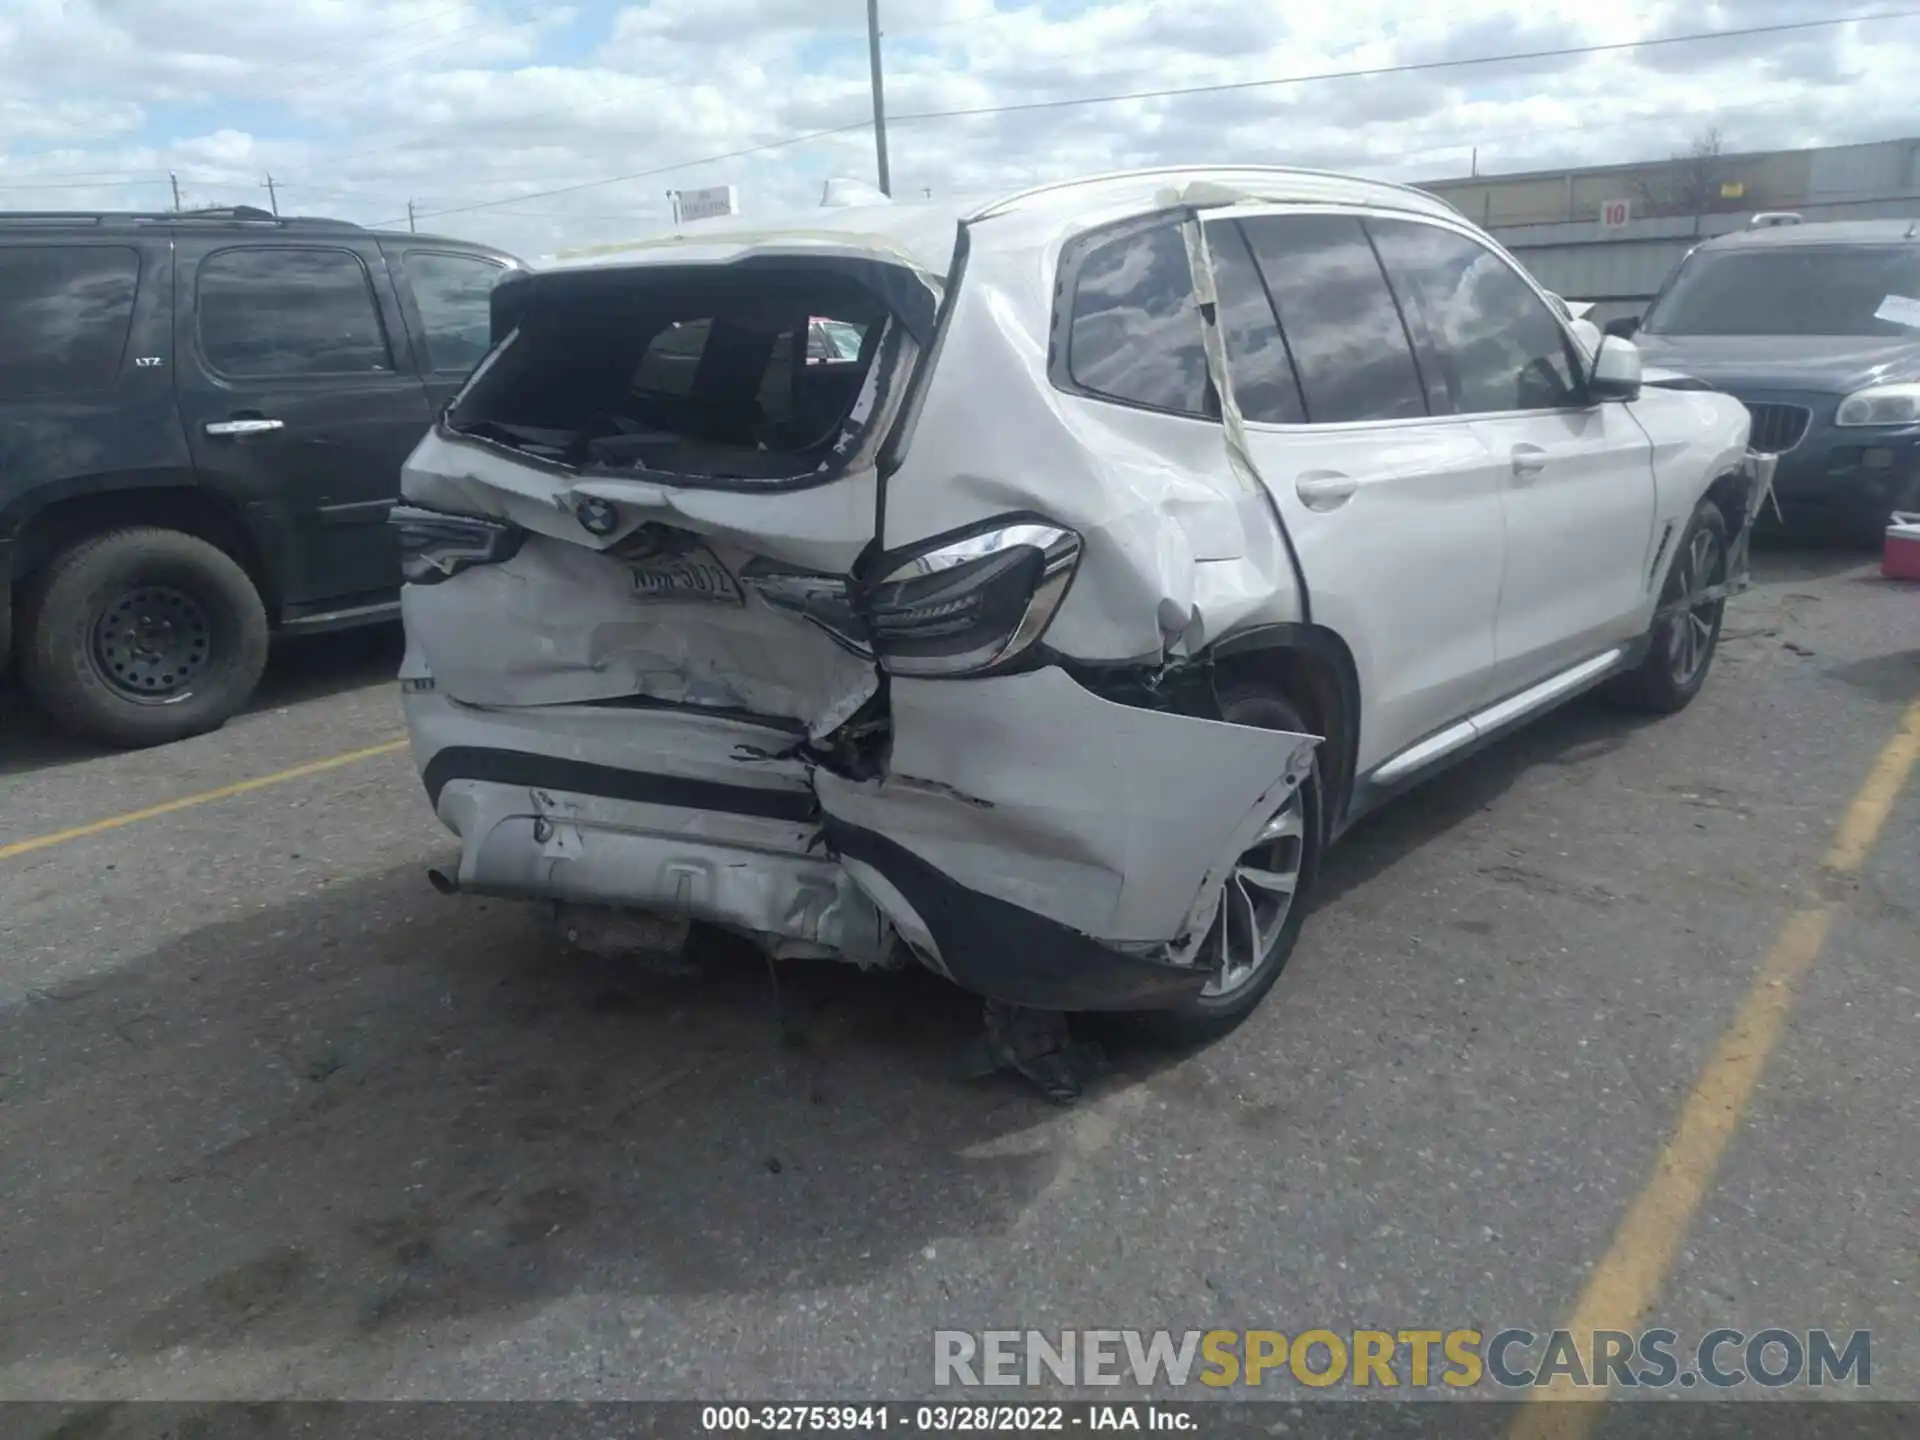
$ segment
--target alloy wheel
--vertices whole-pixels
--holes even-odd
[[[1211,964],[1214,974],[1200,995],[1215,1000],[1232,994],[1251,982],[1280,938],[1293,907],[1306,852],[1305,813],[1301,790],[1296,789],[1236,862],[1222,889],[1220,908],[1200,954],[1201,963]]]
[[[1669,622],[1667,653],[1672,679],[1679,687],[1689,686],[1697,678],[1711,656],[1724,598],[1719,592],[1724,581],[1725,549],[1716,533],[1703,527],[1695,532],[1685,554],[1678,560],[1671,602],[1678,606]]]

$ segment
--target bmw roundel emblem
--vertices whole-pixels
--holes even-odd
[[[597,537],[604,537],[612,534],[618,528],[619,516],[617,509],[611,502],[597,498],[588,498],[581,501],[575,510],[576,518],[587,531]]]

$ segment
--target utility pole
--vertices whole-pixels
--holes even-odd
[[[1477,178],[1478,174],[1478,164],[1477,162],[1478,152],[1477,146],[1472,149],[1471,175]]]
[[[179,183],[176,174],[170,172],[169,177],[172,188],[173,208],[175,212],[181,211],[182,206]]]
[[[410,198],[407,203],[408,223],[410,233],[417,233],[417,227],[414,200]]]
[[[891,195],[891,185],[887,138],[879,10],[879,0],[867,0],[873,108],[873,122],[875,137],[879,188],[884,194]]]
[[[270,172],[268,172],[263,183],[264,188],[268,189],[270,198],[270,204],[273,214],[277,217],[280,213],[278,209],[276,184]]]
[[[677,229],[681,223],[681,209],[680,192],[676,189],[669,189],[665,192],[669,202],[674,224]]]

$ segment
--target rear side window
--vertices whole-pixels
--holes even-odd
[[[1304,424],[1306,414],[1291,360],[1262,281],[1237,224],[1227,222],[1208,225],[1207,235],[1219,304],[1217,314],[1226,349],[1235,398],[1245,419],[1262,423]]]
[[[256,247],[220,251],[201,264],[197,288],[198,329],[202,352],[214,370],[231,377],[277,378],[392,371],[394,364],[369,277],[358,255],[344,250]]]
[[[1404,419],[1429,414],[1422,381],[1400,313],[1359,219],[1347,215],[1260,216],[1240,222],[1275,305],[1297,372],[1309,423],[1325,424]]]
[[[1470,238],[1439,227],[1404,221],[1370,220],[1366,223],[1402,304],[1421,312],[1457,410],[1466,415],[1559,408],[1579,403],[1579,388],[1565,331],[1549,307],[1499,255]]]
[[[1203,417],[1213,411],[1201,321],[1194,299],[1190,266],[1179,224],[1169,221],[1095,242],[1069,264],[1073,278],[1073,298],[1067,338],[1066,372],[1075,386],[1095,396],[1163,411]]]
[[[431,368],[438,373],[468,373],[484,356],[490,344],[490,295],[505,269],[499,263],[473,256],[412,250],[403,257],[403,268],[420,313]]]
[[[13,397],[100,389],[112,384],[119,372],[127,340],[139,276],[139,253],[130,247],[32,246],[0,248],[0,396]]]

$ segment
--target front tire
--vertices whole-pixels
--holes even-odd
[[[226,553],[197,537],[161,527],[113,530],[81,541],[52,560],[29,588],[20,658],[23,685],[41,710],[59,726],[98,743],[125,748],[153,746],[216,729],[249,699],[264,669],[268,643],[267,619],[260,596],[244,570]]]
[[[1727,526],[1720,509],[1710,500],[1702,500],[1682,537],[1661,594],[1660,609],[1674,611],[1652,628],[1648,651],[1639,667],[1619,677],[1607,690],[1609,697],[1630,708],[1656,714],[1674,714],[1688,706],[1703,686],[1717,650],[1724,614],[1729,551]],[[1700,598],[1715,590],[1721,591],[1718,599]]]
[[[1223,896],[1221,910],[1200,950],[1203,960],[1214,964],[1214,977],[1206,990],[1175,1008],[1139,1017],[1154,1034],[1183,1045],[1220,1038],[1238,1026],[1260,1005],[1290,959],[1302,927],[1323,844],[1324,772],[1317,753],[1311,773],[1239,862]],[[1299,733],[1315,733],[1297,708],[1288,700],[1256,681],[1224,685],[1219,695],[1221,718],[1232,724]],[[1284,906],[1276,905],[1284,882]]]

